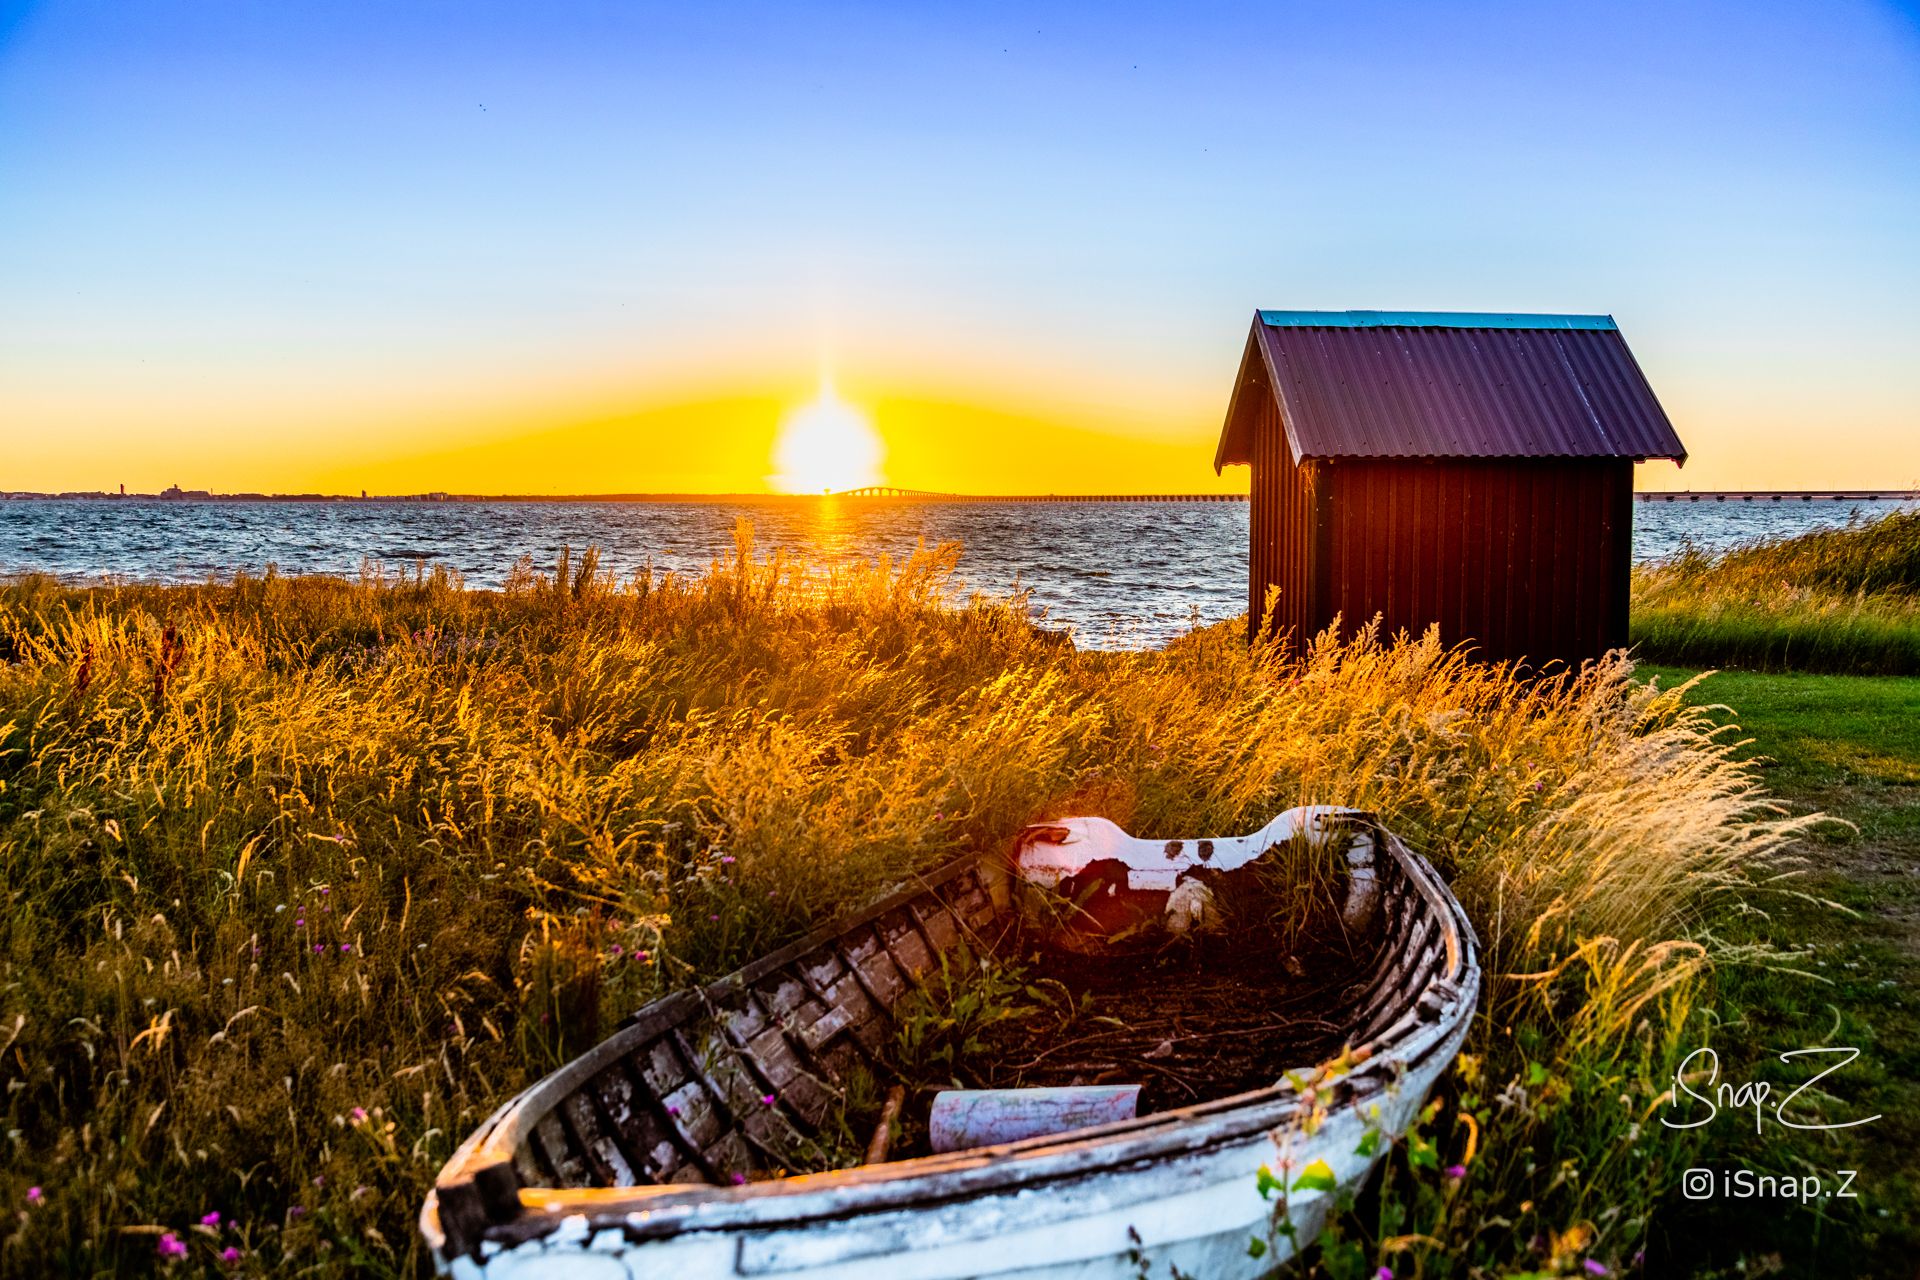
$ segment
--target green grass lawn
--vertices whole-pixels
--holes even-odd
[[[1920,1253],[1920,1022],[1914,994],[1920,989],[1920,679],[1724,672],[1699,685],[1695,700],[1729,705],[1747,755],[1761,758],[1771,790],[1799,812],[1819,810],[1841,819],[1808,842],[1797,887],[1838,907],[1785,898],[1740,923],[1733,940],[1805,951],[1803,978],[1756,965],[1722,971],[1721,1081],[1774,1081],[1776,1099],[1811,1072],[1777,1059],[1782,1051],[1817,1046],[1860,1048],[1860,1059],[1824,1081],[1831,1094],[1815,1105],[1829,1123],[1880,1115],[1871,1123],[1829,1133],[1787,1130],[1770,1116],[1758,1134],[1751,1113],[1721,1113],[1708,1128],[1708,1163],[1714,1167],[1800,1175],[1856,1169],[1858,1200],[1725,1199],[1676,1205],[1666,1224],[1670,1263],[1649,1273],[1913,1276]],[[1667,687],[1694,673],[1673,668],[1641,667]]]

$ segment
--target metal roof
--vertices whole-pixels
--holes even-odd
[[[1684,463],[1686,452],[1611,317],[1464,313],[1262,311],[1257,314],[1215,459],[1216,469],[1252,459],[1250,395],[1275,395],[1293,458],[1670,458]]]

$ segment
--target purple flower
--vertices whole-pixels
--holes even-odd
[[[609,953],[612,958],[617,959],[624,955],[624,950],[621,944],[615,943],[610,948]]]
[[[733,1185],[741,1185],[745,1183],[747,1179],[743,1173],[736,1172],[731,1175]]]
[[[243,1257],[242,1251],[235,1246],[229,1245],[221,1251],[219,1256],[223,1262],[229,1265],[238,1263]]]
[[[730,865],[735,862],[735,858],[730,855],[722,857],[720,860],[723,865]]]
[[[681,1113],[680,1108],[676,1105],[669,1105],[666,1109],[669,1116],[678,1118]]]
[[[363,1107],[356,1106],[352,1108],[350,1113],[355,1124],[365,1122],[368,1117],[367,1111]]]
[[[1383,1265],[1377,1269],[1375,1275],[1377,1280],[1394,1280],[1394,1273],[1390,1267]]]
[[[1606,1265],[1592,1258],[1583,1260],[1583,1266],[1588,1273],[1597,1276],[1609,1275],[1609,1270]]]
[[[324,1187],[326,1180],[324,1175],[316,1175],[312,1181],[312,1185],[317,1188]]]
[[[1456,1164],[1446,1168],[1444,1172],[1447,1177],[1456,1179],[1464,1177],[1467,1168],[1462,1164]]]
[[[289,1207],[287,1214],[290,1219],[294,1219],[304,1216],[306,1210],[303,1205],[296,1204]]]
[[[343,942],[339,945],[339,950],[343,953],[350,952],[352,949],[351,944]]]
[[[763,1105],[770,1107],[776,1104],[776,1096],[773,1094],[762,1095],[760,1100]]]
[[[305,927],[306,922],[303,917],[295,919],[295,927]]]
[[[43,1199],[43,1192],[42,1188],[36,1185],[28,1188],[26,1192],[26,1199],[29,1204],[39,1204]]]
[[[160,1257],[168,1259],[184,1257],[189,1253],[186,1245],[173,1231],[167,1231],[162,1234],[157,1243],[157,1252]]]
[[[650,957],[650,952],[644,950],[640,950],[635,953],[636,958],[641,961],[647,961]]]
[[[719,921],[720,917],[718,914],[710,914],[709,921],[715,922]]]
[[[319,894],[326,895],[331,891],[326,887],[322,887],[318,889]]]
[[[217,1229],[221,1221],[221,1214],[216,1210],[207,1213],[200,1218],[200,1226]]]

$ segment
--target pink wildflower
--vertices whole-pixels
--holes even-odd
[[[169,1259],[184,1257],[189,1253],[186,1245],[173,1231],[167,1231],[162,1234],[157,1243],[157,1252],[160,1257]]]
[[[1390,1267],[1383,1265],[1376,1270],[1376,1280],[1394,1280],[1394,1273]]]
[[[615,959],[619,959],[624,954],[624,950],[621,944],[615,943],[610,948],[609,955]]]
[[[1606,1265],[1592,1258],[1583,1260],[1584,1269],[1591,1275],[1602,1276],[1609,1274],[1609,1270]]]
[[[352,948],[351,944],[343,942],[339,945],[339,950],[343,953],[351,952]]]
[[[1444,1172],[1447,1177],[1457,1179],[1465,1176],[1466,1169],[1463,1164],[1456,1164],[1447,1168]]]
[[[772,1107],[776,1101],[776,1096],[772,1094],[761,1095],[761,1101],[764,1106]]]
[[[747,1179],[743,1173],[736,1172],[732,1174],[732,1182],[736,1185],[741,1185],[745,1183]]]
[[[200,1225],[210,1228],[218,1228],[221,1221],[221,1214],[216,1210],[203,1215],[200,1220]]]
[[[352,1108],[350,1113],[355,1124],[366,1122],[368,1114],[364,1108],[357,1106]]]
[[[730,855],[722,857],[720,861],[724,865],[730,865],[735,862],[735,858]]]
[[[219,1256],[224,1263],[231,1265],[238,1263],[243,1257],[242,1251],[238,1247],[230,1245],[221,1251]]]
[[[36,1185],[28,1188],[26,1192],[26,1199],[29,1204],[39,1204],[43,1199],[43,1192],[42,1188]]]

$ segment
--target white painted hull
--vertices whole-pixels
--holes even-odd
[[[834,1276],[837,1280],[949,1280],[990,1276],[1018,1280],[1131,1280],[1139,1275],[1134,1240],[1156,1276],[1179,1272],[1212,1280],[1253,1280],[1293,1256],[1292,1241],[1274,1231],[1276,1204],[1257,1191],[1261,1165],[1278,1170],[1288,1151],[1296,1169],[1321,1158],[1334,1168],[1341,1187],[1356,1190],[1375,1161],[1356,1152],[1368,1124],[1352,1112],[1330,1118],[1311,1141],[1283,1130],[1200,1156],[1036,1190],[764,1231],[689,1232],[666,1240],[630,1245],[616,1226],[593,1231],[584,1217],[543,1239],[454,1261],[450,1273],[461,1280],[638,1280],[653,1278]],[[1441,1069],[1437,1064],[1424,1079],[1409,1078],[1396,1099],[1383,1100],[1380,1129],[1401,1134]],[[1286,1207],[1297,1240],[1312,1241],[1324,1224],[1332,1193],[1296,1191]],[[1256,1239],[1266,1247],[1258,1258],[1249,1247]]]
[[[829,1276],[851,1280],[937,1280],[978,1276],[1107,1280],[1138,1277],[1143,1257],[1155,1276],[1250,1277],[1266,1274],[1318,1234],[1337,1191],[1297,1190],[1265,1199],[1260,1191],[1262,1165],[1291,1185],[1307,1165],[1324,1160],[1340,1189],[1357,1190],[1388,1145],[1380,1140],[1369,1157],[1359,1149],[1369,1129],[1391,1139],[1403,1132],[1466,1036],[1480,982],[1471,933],[1450,894],[1423,862],[1392,841],[1392,858],[1411,886],[1384,902],[1426,964],[1420,989],[1401,1004],[1384,994],[1359,1008],[1358,1060],[1295,1075],[1273,1088],[1154,1116],[976,1151],[733,1187],[640,1187],[518,1193],[518,1203],[459,1248],[451,1246],[432,1199],[421,1222],[441,1269],[465,1280],[500,1280]],[[462,1151],[482,1154],[514,1121],[512,1105]],[[1275,1231],[1281,1213],[1294,1225],[1290,1236]]]

